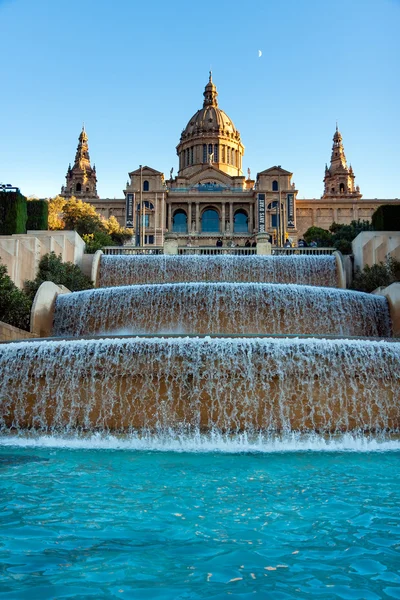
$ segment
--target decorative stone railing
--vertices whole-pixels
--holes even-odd
[[[128,246],[116,247],[111,246],[111,247],[103,247],[103,253],[107,255],[149,255],[153,254],[155,255],[164,253],[162,246],[147,246],[143,247],[137,246]]]
[[[257,253],[257,247],[230,247],[202,246],[197,247],[178,247],[178,254],[181,255],[253,255]]]
[[[275,255],[331,255],[338,249],[329,247],[276,247],[272,246],[272,254]]]

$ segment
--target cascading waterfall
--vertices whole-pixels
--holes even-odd
[[[59,296],[56,303],[54,333],[60,337],[127,332],[131,337],[38,341],[0,344],[0,427],[7,435],[27,431],[61,434],[94,432],[138,435],[148,439],[167,439],[209,436],[266,436],[271,439],[317,431],[326,435],[400,432],[400,342],[372,338],[392,335],[387,299],[382,297],[337,289],[336,257],[328,256],[102,256],[99,289]],[[261,337],[274,334],[316,336],[309,339]],[[323,335],[344,336],[364,336],[369,339],[323,339]],[[176,332],[182,337],[167,337]],[[165,335],[152,338],[145,334]]]
[[[330,433],[400,431],[400,369],[400,344],[378,341],[305,339],[235,339],[207,338],[151,339],[130,338],[124,339],[53,341],[7,344],[0,349],[0,368],[1,428],[7,431],[34,429],[49,433],[77,430],[129,432],[137,430],[157,432],[181,431],[188,432],[216,431],[232,433],[314,431]]]
[[[318,331],[320,335],[387,337],[391,336],[391,330],[388,303],[385,297],[344,290],[308,286],[277,284],[243,283],[182,283],[184,284],[141,285],[112,288],[103,288],[59,296],[56,305],[53,335],[58,336],[78,336],[111,333],[139,334],[176,333],[202,334],[312,334]]]
[[[147,284],[193,282],[250,282],[300,284],[318,286],[336,287],[338,283],[337,279],[336,258],[332,256],[321,255],[293,256],[250,256],[220,255],[202,256],[190,255],[186,256],[164,255],[108,256],[102,255],[100,265],[100,287],[106,287],[139,284]]]

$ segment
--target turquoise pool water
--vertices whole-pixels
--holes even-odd
[[[185,452],[137,450],[127,444],[118,449],[76,443],[74,448],[64,448],[61,443],[5,440],[0,445],[0,600],[86,598],[156,599],[253,598],[281,599],[318,598],[367,599],[400,598],[400,452],[398,442],[381,447],[387,451],[336,451],[277,451],[240,452],[233,445],[228,452]]]

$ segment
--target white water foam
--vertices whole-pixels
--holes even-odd
[[[329,437],[315,434],[306,435],[297,433],[287,434],[283,436],[268,436],[260,434],[251,438],[245,434],[232,436],[222,435],[218,433],[191,435],[178,435],[173,431],[168,435],[135,435],[117,436],[100,434],[63,436],[47,435],[12,435],[0,437],[0,447],[69,449],[67,450],[138,451],[147,451],[185,453],[224,453],[229,454],[252,453],[338,452],[354,453],[379,452],[400,452],[400,440],[398,436],[368,436],[347,434]]]

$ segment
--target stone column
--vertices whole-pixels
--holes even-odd
[[[200,233],[200,209],[199,202],[196,202],[196,233]]]
[[[312,208],[312,226],[316,226],[317,220],[317,209]]]
[[[164,242],[164,254],[167,255],[174,255],[178,254],[178,237],[176,233],[168,233],[165,235]]]
[[[270,255],[272,252],[271,248],[272,248],[270,243],[269,242],[269,235],[265,233],[259,233],[257,236],[257,255]]]
[[[172,206],[171,204],[167,204],[168,208],[168,231],[171,232],[172,232]]]
[[[221,232],[224,236],[226,229],[226,223],[225,225],[226,217],[226,204],[224,201],[221,206]]]
[[[250,213],[248,225],[248,231],[251,235],[253,232],[254,226],[253,222],[254,218],[254,206],[252,202],[250,205]]]
[[[232,235],[234,231],[234,227],[233,206],[233,202],[230,202],[229,205],[229,218],[230,232]]]
[[[190,200],[188,203],[187,222],[188,233],[190,234],[192,229],[192,203]]]

